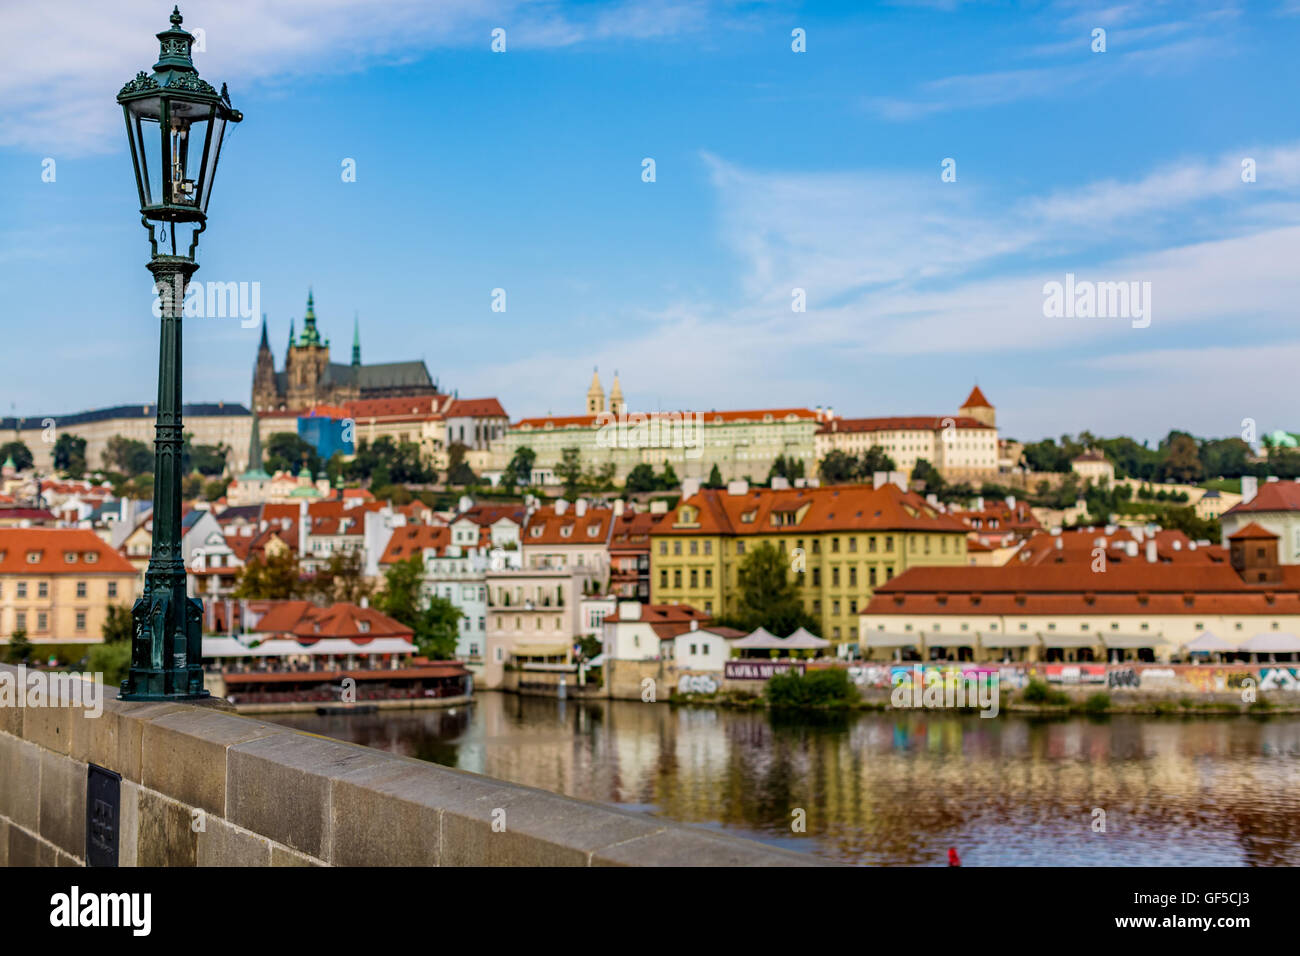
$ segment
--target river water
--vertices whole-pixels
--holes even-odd
[[[950,846],[966,865],[1300,865],[1300,717],[1140,717],[1044,719],[1005,715],[990,719],[929,711],[862,713],[813,720],[622,701],[565,701],[480,691],[473,704],[452,710],[396,711],[351,716],[279,715],[268,718],[285,725],[458,768],[852,863],[945,866]],[[802,815],[805,832],[792,830]]]

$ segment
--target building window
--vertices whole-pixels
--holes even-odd
[[[48,617],[47,612],[38,612],[37,619],[37,632],[42,633],[46,631],[48,626]]]
[[[853,587],[857,585],[857,566],[850,566],[849,571],[849,586]]]
[[[876,553],[877,547],[877,538],[873,535],[868,537],[868,552]]]
[[[840,540],[838,536],[831,538],[831,553],[839,553],[840,549]]]
[[[856,553],[858,549],[857,546],[857,541],[856,537],[850,537],[848,540],[848,549],[850,553]]]
[[[48,598],[49,586],[47,581],[38,582],[38,598]]]
[[[679,589],[682,587],[682,573],[680,569],[676,569],[673,573],[673,587]]]
[[[705,569],[704,574],[704,585],[707,589],[712,587],[712,569]]]
[[[839,587],[840,583],[840,568],[836,566],[832,568],[832,587]]]
[[[21,630],[26,631],[27,627],[27,617],[26,612],[20,612],[22,611],[16,613],[16,630]]]
[[[673,551],[674,555],[681,555],[682,551],[681,540],[673,541]]]
[[[689,553],[692,555],[698,555],[698,541],[692,539],[689,543]]]
[[[713,606],[711,601],[705,601],[705,613],[711,615],[713,610]]]
[[[893,539],[892,535],[886,535],[885,538],[884,550],[888,552],[893,550]]]
[[[871,566],[868,570],[868,585],[873,588],[877,585],[877,567]]]
[[[660,576],[660,588],[668,588],[668,571],[665,569],[661,569]]]
[[[691,569],[689,578],[690,582],[690,587],[694,589],[698,588],[698,569]]]
[[[660,543],[659,552],[662,556],[666,556],[668,552],[667,551],[667,541],[661,541]]]
[[[75,627],[78,632],[84,632],[86,628],[86,612],[82,611],[77,611],[75,617]]]
[[[17,598],[27,598],[27,581],[20,581],[17,583],[16,594]]]
[[[78,581],[76,585],[76,597],[83,600],[87,595],[87,585],[85,581]]]
[[[712,544],[711,540],[706,540],[703,542],[704,554],[707,555],[711,555],[712,551]]]
[[[858,614],[858,602],[856,598],[851,598],[849,601],[849,614]]]
[[[814,587],[820,586],[820,568],[814,568],[812,572],[812,582]]]
[[[736,544],[736,548],[735,553],[738,555],[743,555],[745,552],[745,542],[737,540]]]

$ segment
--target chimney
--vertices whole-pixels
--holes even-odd
[[[741,479],[728,482],[727,489],[728,496],[738,496],[747,494],[749,489],[747,480]]]
[[[615,517],[618,518],[623,516],[625,510],[626,502],[622,499],[616,499],[613,504],[613,512]]]
[[[458,505],[458,510],[463,513],[471,509],[474,505],[474,500],[472,497],[463,495],[459,498]]]
[[[689,623],[689,629],[693,632],[698,630],[698,620],[692,619]]]
[[[586,514],[587,508],[587,503],[586,499],[580,498],[575,502],[574,509],[574,513],[575,517],[582,517]]]
[[[1016,506],[1016,497],[1013,495],[1008,495],[1005,499],[1005,503],[1008,509],[1014,510]]]
[[[875,471],[873,474],[873,481],[872,479],[873,488],[880,488],[888,482],[889,478],[889,473],[884,471]]]
[[[1172,547],[1174,551],[1181,551],[1182,547],[1180,539],[1174,539],[1172,543]]]
[[[773,490],[788,490],[790,487],[790,482],[786,477],[780,476],[773,476],[770,482],[770,488]]]
[[[663,499],[658,499],[650,501],[649,513],[661,515],[668,513],[668,502]]]
[[[974,510],[980,512],[985,511],[985,500],[983,496],[976,496]]]
[[[1141,542],[1144,534],[1144,528],[1140,527],[1132,527],[1130,531],[1134,540],[1137,542]]]
[[[1266,481],[1268,483],[1275,483],[1279,481],[1279,477],[1274,475],[1269,475],[1271,476],[1267,476]]]
[[[557,516],[561,516],[565,514],[569,504],[567,500],[562,498],[556,500],[554,507],[555,507],[555,512]]]
[[[304,500],[300,500],[298,528],[298,553],[300,558],[307,554],[307,538],[310,527],[310,521],[308,503]]]
[[[1063,538],[1057,537],[1055,540],[1055,549],[1059,551],[1063,549]]]
[[[936,493],[928,493],[926,496],[926,502],[937,509],[939,506],[939,501]]]
[[[1158,559],[1157,542],[1152,538],[1147,541],[1146,546],[1146,559],[1148,563],[1156,563]]]
[[[1128,557],[1133,558],[1137,557],[1138,551],[1138,542],[1134,540],[1131,540],[1125,543],[1125,549]]]
[[[908,482],[906,474],[900,471],[890,471],[888,480],[897,486],[901,490],[905,492],[909,490],[908,486]]]
[[[682,499],[685,500],[699,493],[701,483],[698,478],[687,478],[682,480]]]
[[[1255,476],[1243,476],[1241,479],[1241,484],[1242,504],[1248,503],[1254,499],[1257,494],[1258,488],[1258,478]]]

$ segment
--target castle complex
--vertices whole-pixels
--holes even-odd
[[[265,318],[253,376],[252,400],[255,413],[309,409],[319,404],[338,406],[357,399],[435,396],[439,391],[422,360],[362,365],[359,324],[355,322],[350,364],[331,363],[329,339],[322,339],[317,327],[312,294],[309,290],[302,334],[296,339],[291,325],[284,370],[277,372],[269,344]]]

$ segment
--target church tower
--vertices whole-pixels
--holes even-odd
[[[617,371],[616,369],[613,381],[610,394],[609,410],[616,416],[625,412],[626,406]]]
[[[995,408],[988,401],[977,384],[975,385],[963,406],[959,410],[959,415],[972,418],[989,427],[996,427],[996,419]]]
[[[265,313],[263,317],[261,338],[258,350],[253,380],[252,401],[254,415],[264,411],[276,410],[278,406],[274,360],[269,344],[267,322]]]
[[[362,364],[361,359],[361,347],[359,335],[359,317],[354,314],[354,336],[352,345],[351,360],[351,365],[355,368],[360,368]]]
[[[323,380],[329,364],[329,341],[322,339],[316,325],[313,293],[309,290],[304,319],[304,329],[296,342],[292,342],[286,367],[287,387],[287,407],[291,409],[306,409],[327,400]]]
[[[605,394],[598,377],[598,369],[593,369],[593,378],[587,394],[587,414],[594,416],[606,411],[605,400]]]

